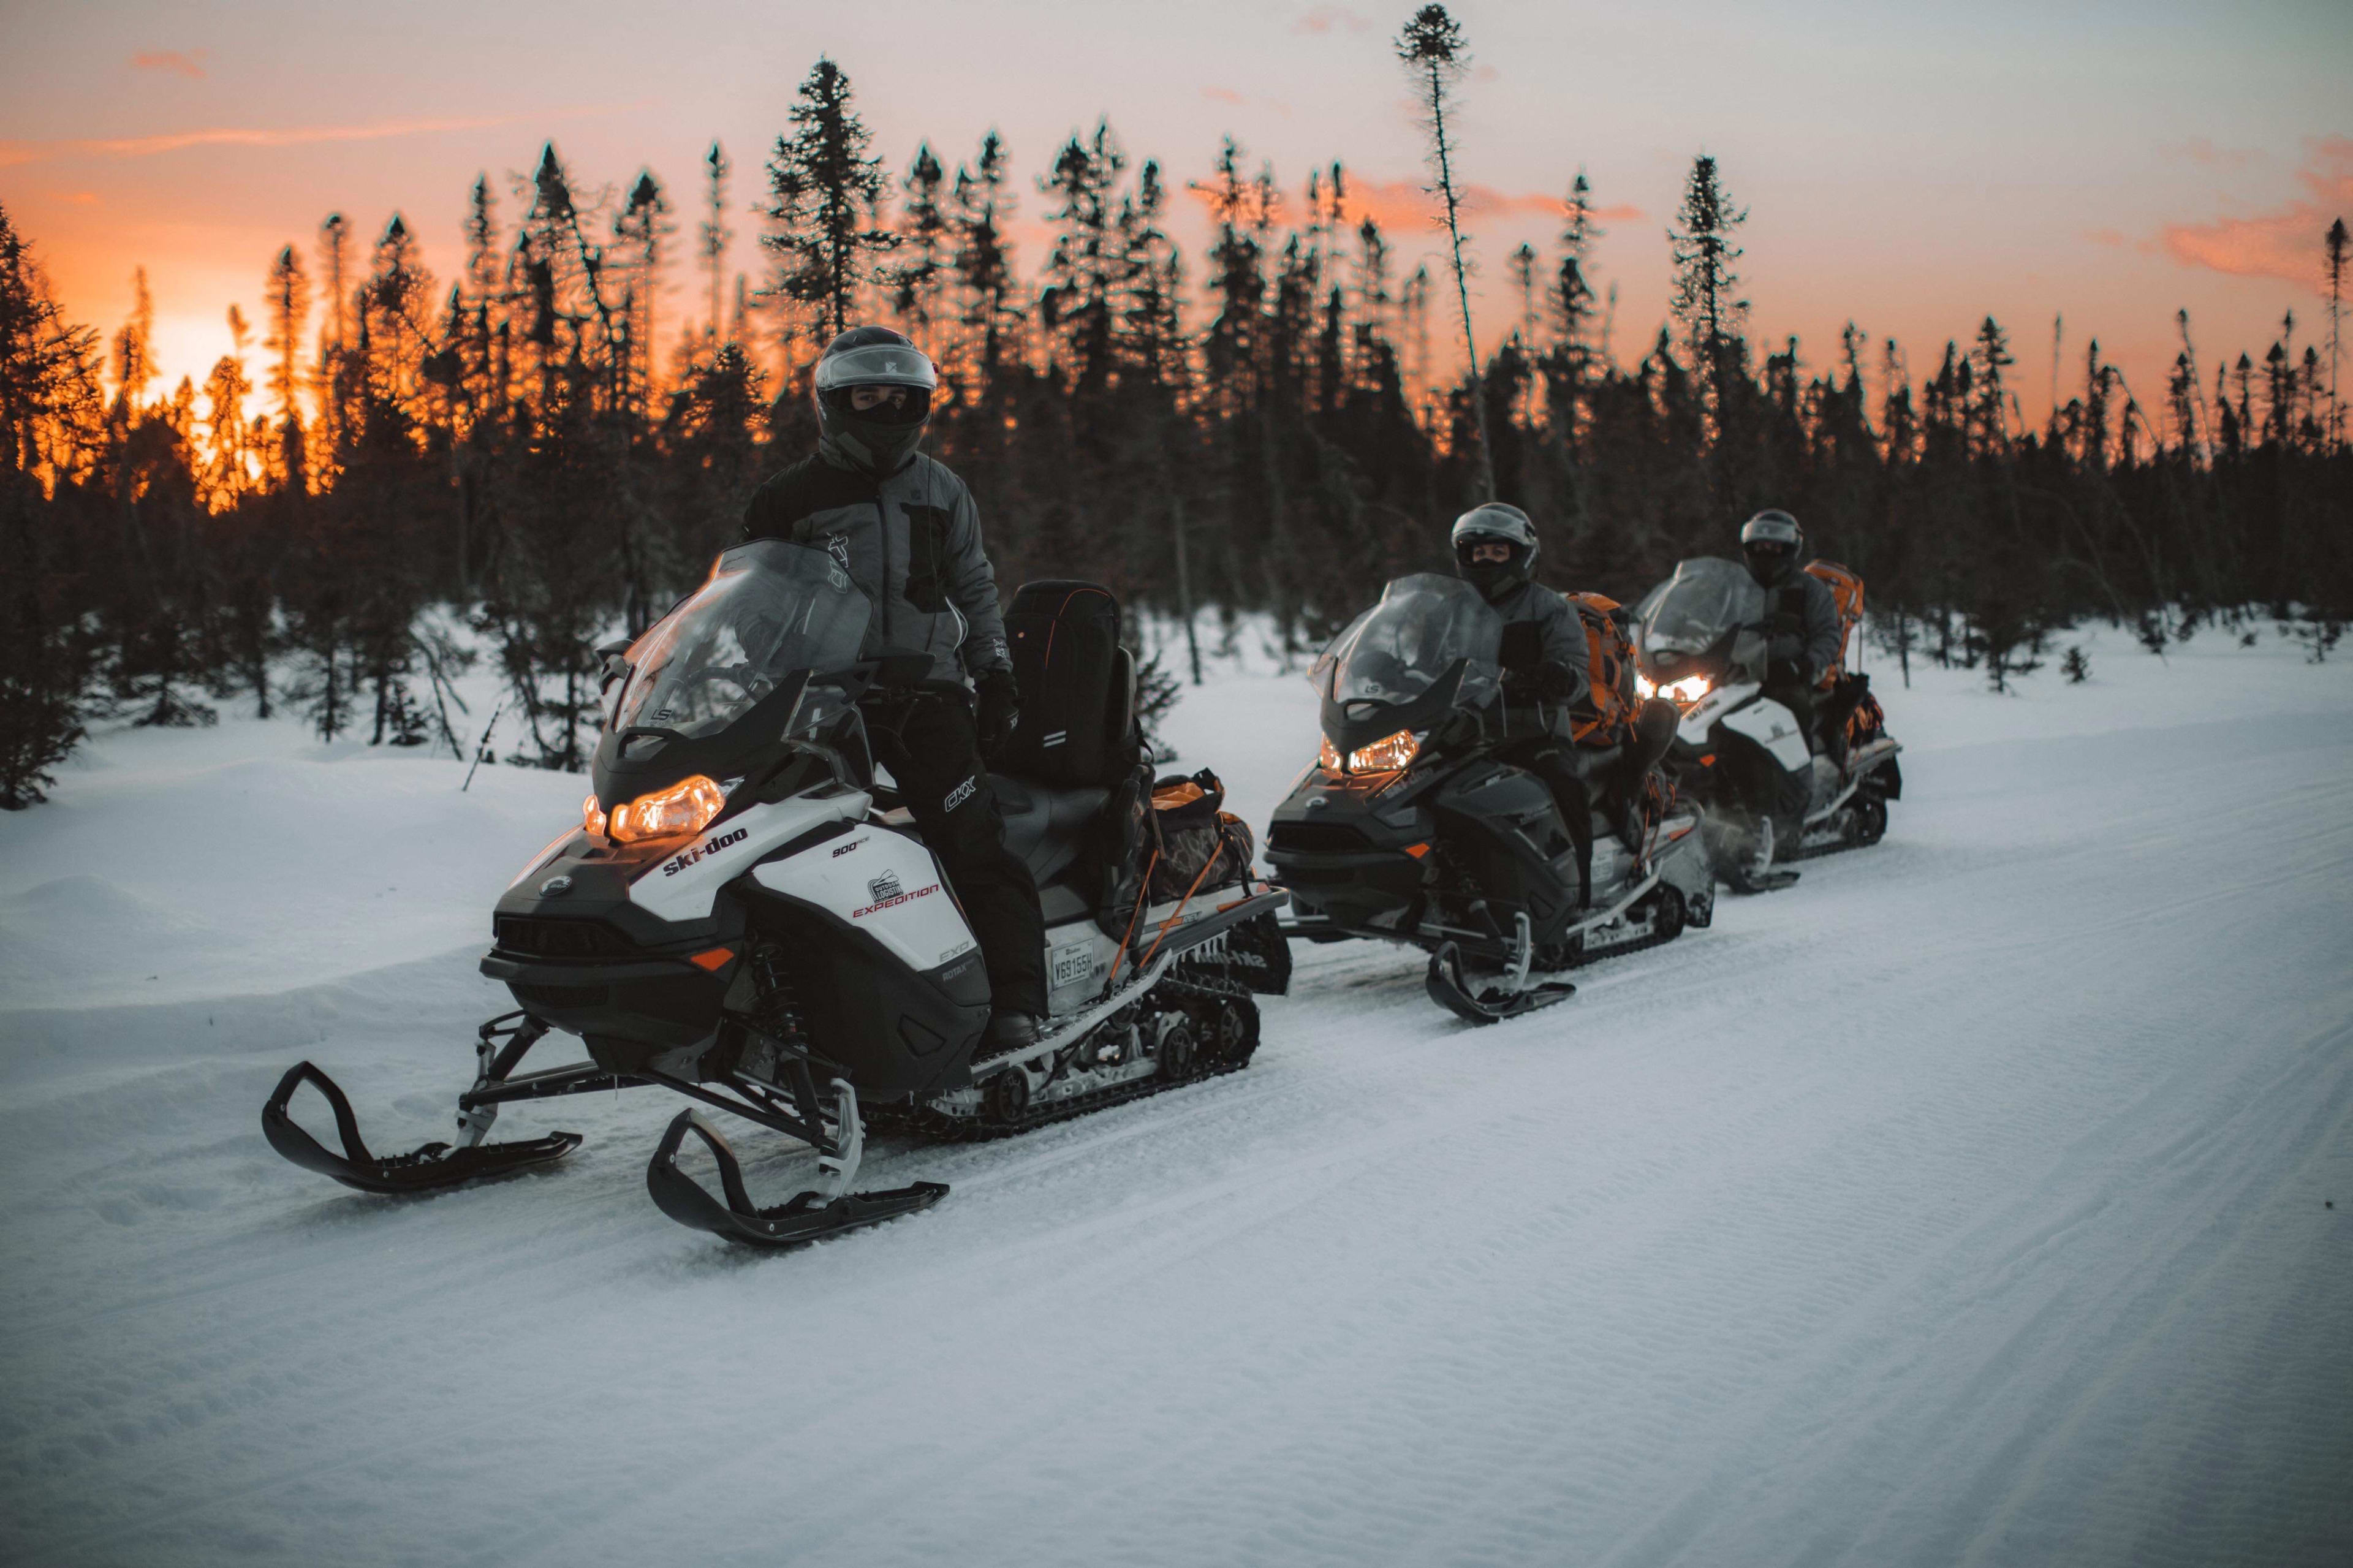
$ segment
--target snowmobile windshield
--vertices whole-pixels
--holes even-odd
[[[1465,580],[1425,573],[1395,580],[1387,586],[1379,602],[1332,643],[1311,671],[1311,679],[1329,702],[1352,718],[1409,703],[1427,693],[1460,664],[1463,669],[1452,705],[1472,708],[1483,707],[1499,689],[1502,619],[1479,592]]]
[[[1701,558],[1680,563],[1672,577],[1644,598],[1639,609],[1640,652],[1645,660],[1672,664],[1709,652],[1738,627],[1756,626],[1767,617],[1765,593],[1742,563],[1717,558]]]
[[[638,639],[626,655],[633,670],[615,709],[615,730],[658,729],[694,740],[720,733],[797,671],[837,671],[856,663],[871,613],[871,602],[828,553],[775,539],[738,545],[721,555],[704,584]]]

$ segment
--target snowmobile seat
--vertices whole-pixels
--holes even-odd
[[[1007,773],[993,773],[988,779],[1000,806],[1006,847],[1029,867],[1035,883],[1041,889],[1070,868],[1086,846],[1088,835],[1110,798],[1110,790],[1102,787],[1056,788],[1031,783]]]

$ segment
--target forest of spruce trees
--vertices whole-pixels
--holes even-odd
[[[2274,622],[2325,654],[2353,606],[2353,466],[2336,377],[2346,226],[2312,237],[2329,306],[2317,333],[2287,321],[2266,353],[2202,361],[2185,316],[2168,384],[2134,389],[2092,343],[2042,427],[2021,418],[2007,330],[1989,318],[1922,363],[1853,329],[1810,365],[1797,342],[1751,343],[1737,271],[1741,212],[1714,159],[1694,160],[1673,234],[1672,321],[1621,354],[1593,278],[1602,232],[1583,175],[1566,184],[1556,246],[1503,258],[1517,325],[1470,371],[1456,277],[1401,269],[1337,163],[1285,185],[1229,140],[1200,185],[1212,237],[1197,258],[1170,239],[1165,171],[1129,155],[1107,123],[1069,140],[1031,183],[993,133],[953,170],[926,144],[895,175],[871,151],[843,72],[820,60],[799,89],[755,203],[765,275],[728,278],[737,172],[715,143],[691,198],[643,174],[621,188],[584,182],[549,145],[527,178],[473,184],[459,276],[437,280],[404,216],[364,233],[341,215],[266,258],[266,309],[201,384],[158,384],[146,300],[111,338],[64,319],[27,240],[0,209],[0,806],[29,805],[91,723],[209,724],[228,700],[369,743],[460,745],[472,735],[449,681],[472,658],[494,659],[508,694],[505,761],[577,770],[594,742],[594,644],[658,616],[734,537],[749,490],[815,442],[807,378],[819,347],[845,321],[889,321],[934,355],[944,380],[928,447],[970,481],[1005,591],[1031,575],[1093,578],[1145,608],[1263,616],[1288,647],[1311,647],[1398,574],[1446,565],[1445,524],[1487,489],[1538,519],[1546,581],[1633,599],[1685,555],[1727,552],[1738,520],[1765,504],[1795,511],[1819,550],[1865,574],[1878,640],[1900,658],[1970,665],[2000,682],[2085,616],[2132,626],[2147,646]],[[1008,231],[1025,198],[1052,231],[1043,256],[1018,256]],[[660,320],[655,302],[684,294],[686,320]]]

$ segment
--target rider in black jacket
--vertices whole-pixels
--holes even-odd
[[[875,693],[863,704],[873,746],[965,906],[991,977],[994,1008],[983,1055],[1029,1043],[1048,1009],[1039,900],[1027,866],[1006,848],[997,797],[985,784],[983,756],[999,749],[1016,727],[1019,703],[992,569],[982,542],[976,508],[964,482],[944,465],[918,451],[937,376],[930,361],[903,335],[886,328],[861,325],[838,336],[821,355],[815,375],[820,447],[761,485],[745,508],[745,538],[778,538],[828,552],[875,605],[863,651],[870,656],[886,647],[930,655],[931,688]],[[974,697],[950,690],[970,682]]]
[[[1835,599],[1828,584],[1802,569],[1807,557],[1802,530],[1789,512],[1767,508],[1754,514],[1741,529],[1742,551],[1751,575],[1767,592],[1770,627],[1764,696],[1789,707],[1808,738],[1814,738],[1817,719],[1816,692],[1822,677],[1841,659],[1841,631]],[[1842,757],[1842,736],[1822,738],[1831,756]]]

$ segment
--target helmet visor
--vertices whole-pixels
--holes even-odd
[[[930,392],[938,384],[935,370],[928,357],[912,345],[873,342],[821,357],[816,371],[816,390],[821,393],[863,384],[897,385]]]

